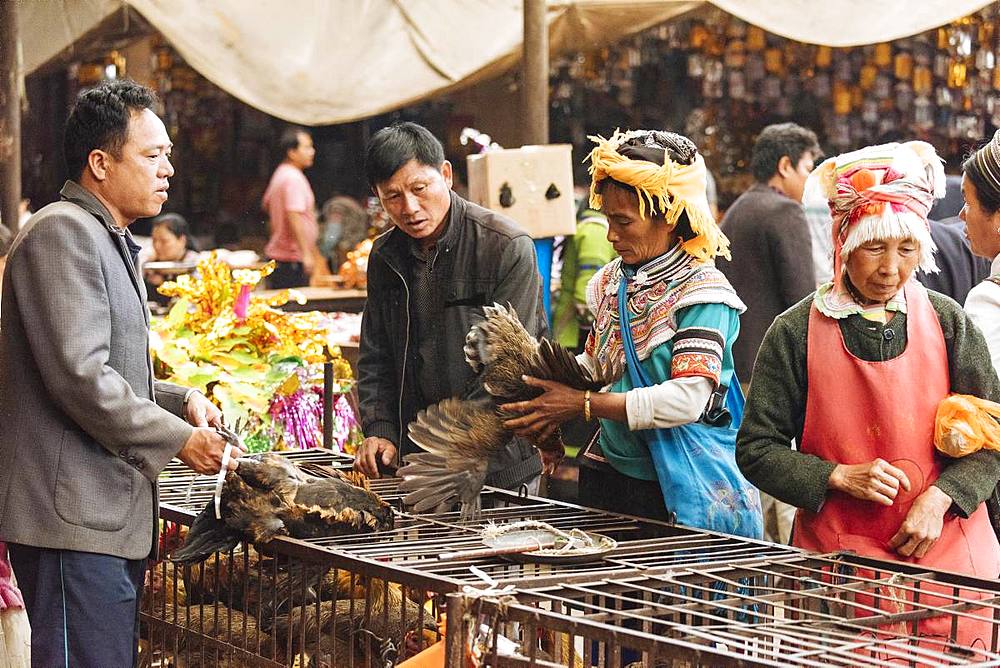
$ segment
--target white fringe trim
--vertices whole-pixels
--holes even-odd
[[[850,230],[841,250],[841,260],[845,264],[851,252],[863,244],[880,239],[903,239],[911,237],[919,243],[920,253],[919,269],[926,273],[935,273],[939,271],[933,256],[937,249],[930,235],[928,224],[922,217],[910,211],[894,212],[887,205],[884,212],[878,216],[871,215],[863,218]]]

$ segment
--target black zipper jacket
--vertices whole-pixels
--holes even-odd
[[[488,398],[479,379],[465,361],[463,349],[465,337],[472,325],[483,318],[483,306],[495,303],[512,305],[528,331],[537,337],[549,336],[542,305],[541,284],[533,241],[509,219],[463,199],[452,192],[447,229],[438,242],[433,264],[434,281],[440,286],[430,307],[432,313],[420,313],[420,319],[430,330],[437,367],[422,372],[439,374],[436,381],[450,397]],[[395,227],[376,239],[368,263],[368,298],[363,317],[358,369],[361,422],[365,437],[382,437],[396,444],[399,458],[419,450],[406,436],[406,427],[424,407],[416,374],[416,347],[413,317],[410,239]],[[513,439],[490,466],[487,484],[513,489],[537,476],[542,468],[536,450],[521,439]]]

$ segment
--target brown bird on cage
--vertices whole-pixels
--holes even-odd
[[[307,538],[374,532],[391,529],[395,524],[392,507],[370,490],[363,476],[342,473],[334,477],[322,478],[306,473],[283,457],[273,452],[239,458],[237,468],[227,474],[222,490],[220,507],[222,519],[216,519],[214,501],[210,501],[193,523],[182,547],[170,555],[171,562],[190,563],[203,561],[216,551],[229,552],[243,539],[260,545],[280,536]]]
[[[396,472],[403,480],[398,489],[405,494],[402,501],[416,512],[446,512],[459,502],[464,517],[478,514],[480,492],[486,476],[489,460],[509,442],[513,435],[504,425],[504,420],[518,416],[499,409],[502,404],[532,399],[542,393],[541,389],[527,385],[523,380],[524,375],[560,382],[575,389],[598,391],[620,374],[617,368],[598,369],[595,374],[583,367],[572,353],[548,339],[537,340],[525,329],[513,309],[496,304],[484,308],[485,319],[473,326],[466,338],[465,359],[480,376],[492,402],[449,398],[420,412],[408,428],[409,438],[426,452],[406,456],[406,464]],[[542,442],[536,443],[543,461],[543,472],[552,473],[564,456],[564,447],[557,431]]]

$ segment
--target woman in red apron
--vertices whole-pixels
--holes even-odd
[[[847,551],[986,578],[1000,576],[1000,547],[986,507],[1000,479],[1000,453],[986,449],[959,459],[947,459],[933,448],[933,428],[938,403],[952,392],[999,400],[1000,388],[984,339],[957,304],[911,280],[914,270],[936,271],[926,215],[944,181],[939,159],[927,143],[911,142],[870,147],[827,160],[812,177],[824,182],[833,214],[834,279],[775,320],[758,353],[744,421],[737,442],[737,460],[745,476],[760,489],[798,508],[792,544],[817,552]],[[959,623],[954,642],[990,647],[990,625],[969,618]],[[949,617],[923,619],[917,629],[920,636],[951,639]],[[922,601],[933,605],[932,589],[924,589]],[[892,602],[867,602],[888,609]],[[905,590],[892,595],[909,597]]]

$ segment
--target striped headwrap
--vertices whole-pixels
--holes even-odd
[[[913,238],[920,243],[920,268],[926,272],[938,271],[933,256],[935,247],[930,235],[927,217],[935,199],[943,196],[945,180],[942,163],[932,146],[924,142],[910,142],[903,144],[894,143],[868,147],[829,159],[818,167],[814,176],[823,182],[833,221],[832,230],[834,254],[834,280],[838,285],[843,274],[843,266],[852,251],[861,245],[875,240]]]
[[[1000,130],[997,130],[991,141],[980,148],[974,155],[973,159],[975,164],[979,171],[990,186],[1000,194]]]
[[[707,200],[707,169],[702,157],[688,140],[684,139],[694,155],[691,165],[684,165],[671,160],[667,149],[656,141],[657,132],[643,130],[623,132],[617,130],[610,139],[594,136],[588,137],[597,144],[588,157],[591,163],[589,170],[592,177],[590,203],[593,208],[600,209],[603,201],[598,187],[602,180],[609,178],[634,188],[638,195],[640,216],[645,217],[647,204],[652,216],[656,212],[664,216],[667,225],[671,230],[676,225],[682,213],[686,212],[694,238],[682,241],[683,251],[700,260],[709,260],[719,255],[730,258],[728,241],[717,225]],[[649,159],[637,159],[624,155],[625,151],[645,156]],[[640,145],[636,149],[634,140],[640,140]]]

